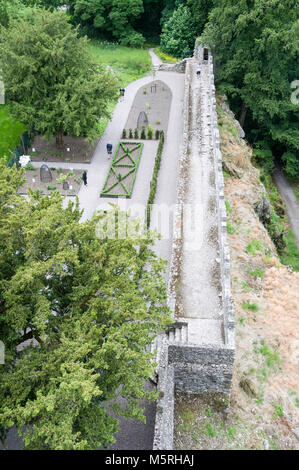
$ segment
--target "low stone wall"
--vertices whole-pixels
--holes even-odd
[[[234,337],[235,318],[230,285],[230,256],[229,247],[227,241],[227,218],[224,191],[224,181],[222,167],[222,156],[220,148],[220,135],[218,127],[218,119],[216,106],[215,83],[213,65],[213,59],[210,54],[209,59],[210,96],[211,104],[211,122],[213,143],[213,147],[216,187],[218,216],[219,239],[220,259],[222,292],[224,333],[225,345],[233,350],[235,346]],[[199,45],[199,58],[202,53],[203,48]]]
[[[155,450],[171,450],[173,446],[173,425],[174,403],[174,367],[168,364],[168,345],[167,336],[163,335],[161,343],[160,358],[158,372],[158,378],[157,389],[159,396],[157,402],[156,411],[155,428],[153,448]]]
[[[186,178],[187,178],[185,170],[188,164],[189,148],[189,134],[191,130],[190,122],[191,102],[191,79],[190,62],[186,62],[186,68],[184,98],[184,103],[183,108],[184,116],[183,120],[184,124],[183,131],[183,146],[180,154],[178,170],[176,211],[174,215],[173,237],[172,246],[172,255],[170,265],[170,270],[168,290],[168,304],[170,307],[174,318],[176,309],[176,302],[177,298],[176,293],[176,281],[179,275],[179,267],[181,263],[182,233],[181,234],[182,227],[181,225],[182,211],[186,186]]]
[[[185,73],[186,65],[186,59],[183,60],[183,61],[173,64],[164,63],[160,65],[158,70],[161,71],[174,72],[181,73]]]
[[[159,395],[157,402],[157,406],[153,450],[172,450],[173,446],[173,427],[174,405],[174,395],[175,387],[174,372],[175,366],[169,363],[168,357],[169,345],[167,334],[164,334],[161,343],[162,345],[159,353],[160,359],[158,366],[158,379],[157,388]],[[183,203],[184,185],[183,169],[187,162],[189,126],[190,88],[190,69],[188,61],[186,67],[186,71],[184,101],[184,131],[184,143],[180,154],[179,165],[179,174],[177,192],[177,209],[174,218],[174,228],[172,252],[172,259],[170,265],[170,272],[168,290],[168,305],[174,314],[176,301],[175,283],[175,279],[178,273],[176,268],[181,249],[180,236],[180,213],[179,204]]]
[[[231,386],[232,376],[232,368],[228,365],[224,363],[218,365],[212,364],[208,366],[204,365],[189,364],[183,363],[177,363],[175,369],[174,375],[175,389],[175,393],[182,393],[190,395],[214,394],[216,393],[221,395],[226,398],[224,401],[225,405],[224,410],[225,411],[229,402],[229,394],[224,393],[223,390],[229,390]],[[196,394],[193,392],[196,387]]]

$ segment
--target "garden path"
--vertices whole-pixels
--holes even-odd
[[[274,172],[274,180],[281,195],[286,205],[286,208],[295,237],[298,248],[299,248],[299,203],[297,199],[293,189],[289,183],[287,179],[283,173],[277,166]]]

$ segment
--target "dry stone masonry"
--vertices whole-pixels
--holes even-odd
[[[173,64],[163,63],[159,65],[158,69],[159,71],[174,72],[181,73],[185,73],[187,59],[184,59],[180,62],[178,62]]]
[[[174,323],[168,332],[158,337],[154,346],[158,352],[157,385],[159,396],[157,407],[154,444],[154,450],[173,449],[173,419],[175,396],[176,392],[198,395],[206,393],[222,394],[226,408],[229,404],[234,358],[234,314],[230,286],[230,265],[229,250],[226,239],[226,212],[224,196],[224,183],[222,171],[222,159],[217,117],[213,64],[213,60],[207,48],[197,46],[193,58],[186,60],[184,111],[184,144],[180,159],[177,204],[177,211],[175,215],[173,244],[168,293],[168,301],[173,315]],[[195,214],[196,224],[191,237],[190,228],[184,230],[186,223],[186,215],[189,210]],[[202,67],[200,78],[196,73],[199,63]]]

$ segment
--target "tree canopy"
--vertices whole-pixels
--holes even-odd
[[[144,42],[143,36],[134,29],[134,23],[144,11],[143,4],[143,0],[103,0],[99,2],[98,0],[70,0],[68,3],[71,13],[76,24],[80,24],[81,33],[84,34],[86,33],[93,37],[97,36],[117,40],[123,45],[136,46],[142,46]]]
[[[190,9],[186,6],[180,5],[165,24],[162,30],[161,39],[161,50],[175,57],[185,57],[192,56],[196,34],[196,28]]]
[[[69,22],[65,13],[34,8],[28,8],[22,16],[15,19],[11,19],[8,26],[0,28],[0,66],[11,113],[29,128],[49,138],[57,135],[60,144],[64,133],[74,136],[82,136],[91,140],[97,137],[100,120],[104,117],[110,117],[107,107],[108,102],[117,96],[118,83],[109,70],[105,71],[98,65],[94,63],[88,51],[86,38],[79,38],[77,32]]]
[[[283,2],[276,0],[241,0],[237,1],[217,0],[210,16],[201,41],[208,43],[213,48],[216,65],[216,74],[218,90],[227,94],[234,109],[238,111],[241,124],[245,126],[248,138],[259,147],[272,150],[272,161],[276,155],[281,157],[290,176],[294,176],[299,168],[294,163],[299,160],[299,106],[291,102],[291,83],[299,77],[299,8],[297,0],[287,0]]]
[[[0,337],[5,342],[5,365],[0,365],[0,438],[4,439],[6,430],[15,424],[22,436],[25,449],[94,449],[112,444],[118,428],[118,420],[112,416],[111,411],[129,418],[144,419],[140,401],[146,398],[153,399],[156,394],[144,390],[144,382],[153,372],[152,354],[147,350],[154,336],[171,321],[166,301],[166,288],[163,276],[165,261],[158,260],[151,247],[156,236],[149,232],[129,238],[109,238],[103,228],[108,218],[116,218],[116,227],[127,228],[129,234],[135,221],[126,221],[124,213],[111,211],[104,218],[99,215],[86,223],[79,223],[81,213],[77,203],[71,203],[63,210],[63,197],[56,191],[49,197],[41,196],[40,192],[30,193],[28,200],[16,195],[23,179],[21,171],[6,168],[0,163]],[[118,393],[126,398],[127,405],[121,409],[115,404]]]

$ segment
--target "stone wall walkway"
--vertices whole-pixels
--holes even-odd
[[[184,229],[181,272],[181,288],[180,303],[178,307],[180,320],[189,322],[188,337],[190,343],[205,344],[223,343],[222,331],[221,280],[218,235],[218,219],[216,199],[215,170],[214,164],[211,122],[211,107],[209,89],[209,65],[203,63],[200,77],[195,76],[198,65],[198,60],[192,59],[190,63],[191,80],[190,87],[190,98],[191,102],[190,117],[188,171],[184,204],[196,209],[193,231]]]

